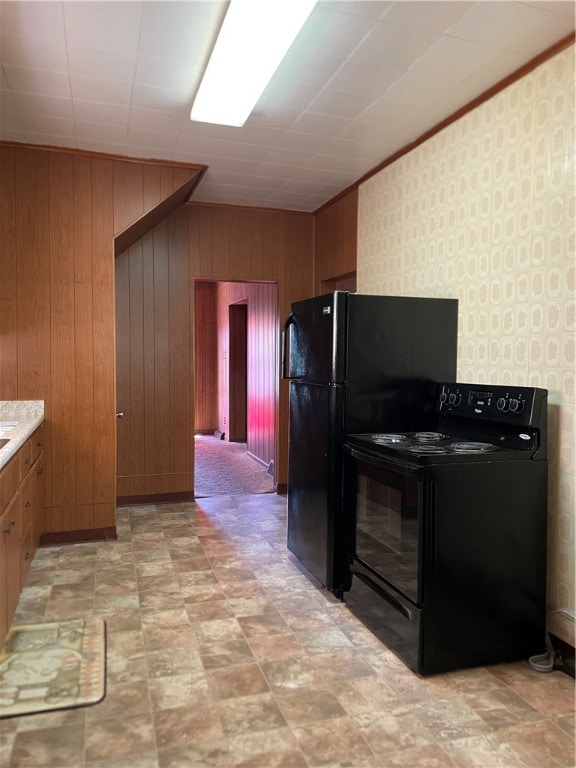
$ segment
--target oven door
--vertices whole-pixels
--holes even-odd
[[[422,468],[414,465],[398,465],[349,445],[345,449],[345,507],[348,519],[348,530],[345,538],[348,558],[352,562],[356,561],[392,587],[395,593],[407,598],[415,605],[422,605],[422,566],[423,524],[422,517],[423,503],[422,494],[424,485],[419,476]]]

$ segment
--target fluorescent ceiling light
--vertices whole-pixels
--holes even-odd
[[[191,120],[235,126],[243,125],[315,5],[316,0],[231,0],[218,37],[191,111]]]

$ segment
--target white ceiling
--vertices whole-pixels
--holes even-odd
[[[411,0],[320,0],[244,127],[237,128],[190,122],[188,112],[227,5],[225,0],[192,0],[176,2],[36,2],[8,0],[0,4],[0,57],[1,65],[0,138],[9,141],[74,148],[138,157],[209,165],[193,199],[209,202],[314,211],[394,153],[574,30],[574,1]]]

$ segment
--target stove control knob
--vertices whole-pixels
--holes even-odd
[[[523,401],[516,399],[511,399],[510,402],[510,410],[515,413],[521,413],[523,409]]]
[[[504,398],[499,398],[497,401],[496,405],[497,409],[504,412],[508,410],[508,401]]]
[[[454,405],[456,404],[457,396],[455,393],[451,393],[449,396],[449,403],[450,405]]]

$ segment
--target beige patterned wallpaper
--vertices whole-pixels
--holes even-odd
[[[458,377],[460,381],[537,386],[549,389],[549,488],[548,585],[549,610],[575,609],[575,296],[574,209],[575,156],[574,51],[573,45],[366,181],[359,189],[358,255],[358,292],[383,294],[452,297],[459,298]],[[554,612],[551,616],[551,630],[574,646],[574,623]]]

